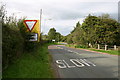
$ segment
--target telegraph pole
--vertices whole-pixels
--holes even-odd
[[[42,13],[42,9],[40,9],[40,33],[41,31],[41,23]]]
[[[41,38],[41,25],[42,13],[42,9],[40,9],[40,40]]]

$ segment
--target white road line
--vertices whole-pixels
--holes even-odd
[[[74,51],[68,50],[69,52],[73,52]]]
[[[78,52],[74,52],[76,54],[80,54]]]
[[[58,48],[66,50],[66,51],[74,53],[80,55],[78,52],[76,52],[66,49],[62,48],[57,46]]]
[[[64,49],[62,48],[57,46],[57,48]]]
[[[76,54],[81,55],[77,52],[75,52],[67,49],[63,49],[69,52],[72,52]]]

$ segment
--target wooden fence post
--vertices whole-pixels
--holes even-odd
[[[114,50],[117,50],[117,46],[115,44],[114,46]]]
[[[109,46],[105,44],[105,50],[107,50],[107,46]]]
[[[100,49],[100,45],[98,43],[98,49]]]

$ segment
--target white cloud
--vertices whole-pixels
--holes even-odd
[[[99,15],[103,13],[108,13],[112,15],[112,17],[117,17],[118,9],[116,8],[118,7],[117,5],[119,0],[86,0],[2,0],[2,2],[6,4],[6,8],[8,15],[12,15],[10,14],[15,13],[18,18],[19,18],[23,16],[27,16],[27,19],[39,19],[40,15],[39,17],[40,9],[44,10],[43,11],[42,18],[42,31],[46,34],[51,27],[55,27],[57,31],[62,33],[64,35],[68,34],[73,28],[73,27],[79,20],[81,24],[82,22],[82,21],[85,17],[86,16],[90,13],[97,15]],[[44,19],[49,19],[49,18],[53,19],[50,21]]]

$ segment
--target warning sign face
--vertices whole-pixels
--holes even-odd
[[[33,36],[31,37],[33,38],[34,36],[34,39],[29,41],[36,41],[36,39],[39,43],[40,37],[40,21],[38,20],[24,20],[24,24],[26,27],[28,32],[30,32],[32,34],[33,33],[37,33]],[[37,35],[36,36],[36,34],[37,34]]]
[[[37,22],[37,20],[24,20],[24,22],[26,26],[30,32],[32,31]]]

